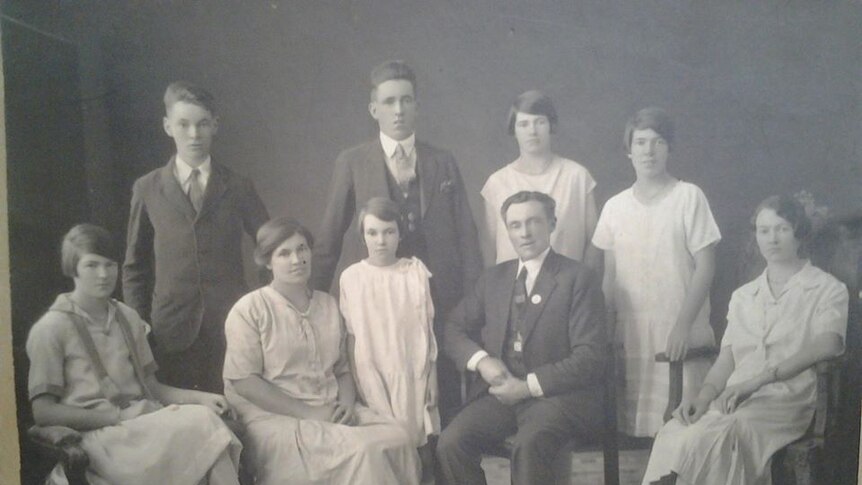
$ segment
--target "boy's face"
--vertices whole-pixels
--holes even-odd
[[[372,99],[369,105],[369,111],[372,117],[378,122],[380,131],[395,140],[400,141],[405,139],[414,133],[417,110],[417,102],[415,98],[413,86],[410,81],[402,79],[392,79],[379,84],[372,95]]]
[[[218,120],[210,111],[198,105],[183,101],[178,101],[169,108],[163,122],[165,132],[174,140],[177,153],[182,160],[195,166],[203,162],[210,154],[212,140],[217,131],[218,125]]]

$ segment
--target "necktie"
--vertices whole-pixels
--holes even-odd
[[[199,178],[200,174],[199,169],[195,168],[192,171],[189,177],[189,185],[188,196],[196,212],[200,212],[202,206],[204,194],[204,190]]]
[[[406,152],[402,145],[398,143],[393,157],[395,162],[396,172],[395,177],[403,193],[407,193],[408,191],[410,181],[414,178],[414,171]]]
[[[527,268],[523,266],[517,277],[515,284],[514,293],[515,313],[513,322],[514,326],[515,336],[513,344],[513,348],[515,352],[523,352],[523,323],[526,310],[527,291],[526,288]]]

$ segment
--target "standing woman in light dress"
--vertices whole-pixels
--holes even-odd
[[[531,90],[518,95],[510,109],[508,123],[508,132],[518,143],[519,157],[490,176],[481,191],[485,203],[486,241],[484,248],[490,262],[498,263],[518,257],[511,244],[500,211],[503,202],[510,196],[521,191],[537,191],[550,195],[556,202],[558,221],[557,228],[551,236],[551,246],[555,251],[572,259],[583,261],[596,225],[597,211],[593,191],[596,184],[589,171],[577,162],[562,157],[552,152],[551,143],[552,135],[556,132],[558,117],[551,99],[541,91]],[[587,256],[587,263],[596,266],[590,259],[596,259],[600,254],[594,248]]]
[[[369,257],[344,269],[340,279],[340,306],[348,331],[348,348],[353,360],[359,395],[364,403],[379,414],[391,417],[407,429],[423,460],[423,477],[431,478],[433,471],[433,451],[428,437],[440,433],[440,418],[437,406],[436,341],[433,331],[434,308],[432,303],[429,284],[430,272],[418,258],[397,258],[396,253],[400,239],[402,219],[397,204],[387,198],[377,197],[369,200],[359,213],[357,225]]]
[[[308,288],[314,239],[306,228],[289,218],[277,218],[264,224],[258,231],[255,261],[273,272],[273,283],[245,295],[233,307],[226,320],[227,349],[224,370],[226,396],[246,426],[246,443],[256,484],[292,484],[347,485],[357,484],[408,485],[418,483],[419,459],[410,437],[396,424],[355,403],[355,386],[346,352],[346,335],[337,302],[329,294]]]
[[[655,363],[655,354],[666,352],[672,361],[682,359],[688,349],[714,344],[714,335],[709,323],[708,295],[715,269],[714,246],[720,239],[720,234],[704,194],[696,185],[677,179],[668,172],[667,166],[673,143],[673,125],[668,115],[659,108],[646,108],[636,113],[627,123],[624,138],[625,148],[637,176],[632,186],[608,200],[603,209],[593,239],[593,244],[604,251],[605,265],[603,287],[608,307],[608,319],[614,327],[618,358],[625,362],[618,366],[618,405],[620,430],[630,436],[651,437],[661,428],[667,403],[669,383],[667,363]],[[684,364],[684,394],[691,398],[709,369],[709,362],[693,360]]]
[[[816,363],[836,357],[843,352],[848,312],[848,292],[843,284],[802,257],[811,227],[803,206],[792,197],[774,196],[762,201],[752,217],[758,249],[768,265],[762,275],[733,292],[729,306],[726,330],[719,355],[695,397],[683,399],[674,416],[657,435],[643,483],[679,484],[758,485],[770,483],[771,457],[779,449],[803,436],[813,417],[817,392]]]

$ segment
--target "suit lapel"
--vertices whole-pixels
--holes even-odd
[[[223,167],[211,161],[212,170],[205,191],[201,211],[197,214],[197,218],[201,217],[211,210],[216,206],[218,201],[224,194],[227,187],[225,182],[226,176]]]
[[[550,251],[547,256],[538,275],[532,291],[528,299],[524,323],[524,329],[525,333],[524,338],[525,343],[528,341],[531,334],[535,328],[538,320],[556,285],[556,276],[558,269],[558,261],[556,253]]]
[[[435,195],[440,184],[440,169],[438,161],[424,152],[421,144],[417,142],[415,145],[417,171],[420,183],[421,197],[420,196],[421,214],[423,218]]]
[[[514,289],[518,265],[516,260],[506,264],[510,265],[503,272],[502,277],[496,280],[491,290],[489,301],[491,305],[487,324],[490,324],[493,332],[489,334],[489,342],[486,342],[488,349],[492,349],[498,356],[502,356],[511,309],[511,301]]]
[[[170,202],[180,212],[185,215],[188,220],[193,221],[196,215],[193,207],[187,196],[183,191],[179,183],[176,178],[174,168],[174,158],[171,158],[167,165],[160,170],[160,190],[164,198]]]

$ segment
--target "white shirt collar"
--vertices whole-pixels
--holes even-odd
[[[187,189],[189,181],[189,178],[193,169],[188,163],[183,160],[177,155],[175,158],[175,174],[178,181],[183,188]],[[204,162],[196,168],[199,170],[199,180],[202,186],[205,188],[212,170],[211,156],[208,156]]]
[[[526,286],[528,294],[531,294],[534,284],[544,262],[550,251],[551,247],[550,246],[536,257],[526,261],[519,260],[518,269],[519,274],[522,268],[526,267],[527,271]]]
[[[379,136],[384,152],[387,158],[392,158],[394,154],[398,144],[401,144],[405,152],[405,154],[408,158],[412,156],[415,144],[415,133],[411,134],[408,138],[400,141],[395,140],[381,131]]]

